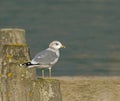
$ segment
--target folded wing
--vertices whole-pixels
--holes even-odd
[[[32,59],[31,63],[34,64],[38,64],[43,65],[46,64],[44,65],[49,64],[47,65],[52,64],[53,64],[57,62],[58,58],[59,58],[55,52],[49,50],[45,50],[39,53]]]

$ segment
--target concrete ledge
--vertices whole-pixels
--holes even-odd
[[[62,93],[63,101],[120,101],[120,77],[101,77],[89,76],[87,77],[81,76],[77,77],[55,77],[60,80],[61,85],[61,89]]]

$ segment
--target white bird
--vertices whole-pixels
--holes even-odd
[[[58,41],[54,41],[49,44],[49,48],[46,49],[42,51],[37,54],[36,55],[30,62],[25,63],[21,64],[21,66],[25,66],[29,68],[38,67],[38,68],[42,68],[42,76],[44,79],[44,68],[48,68],[49,70],[49,77],[51,77],[51,69],[54,64],[58,61],[60,55],[59,50],[61,48],[65,48],[65,46],[61,44],[62,43]]]

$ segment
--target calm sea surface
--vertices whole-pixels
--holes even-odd
[[[83,75],[101,75],[99,76],[105,75],[109,76],[114,75],[120,75],[120,0],[25,0],[0,0],[0,28],[22,28],[26,30],[26,35],[27,43],[29,44],[31,52],[31,57],[34,57],[35,54],[44,49],[48,47],[49,42],[54,41],[52,40],[57,40],[61,41],[65,46],[66,44],[66,49],[61,49],[61,56],[59,61],[53,68],[53,75],[62,76],[66,75],[70,76]],[[37,74],[40,74],[39,69]]]

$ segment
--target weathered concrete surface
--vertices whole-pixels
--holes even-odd
[[[25,30],[21,29],[13,28],[3,28],[5,29],[0,29],[0,66],[1,68],[1,63],[2,59],[1,61],[2,57],[1,59],[1,53],[3,49],[3,46],[6,45],[10,44],[15,45],[22,45],[26,44],[25,34]]]
[[[13,54],[12,54],[13,52],[9,54],[7,54],[7,56],[4,54],[6,50],[7,51],[5,47],[7,47],[4,45],[14,45],[12,46],[17,45],[19,46],[20,45],[24,46],[22,45],[26,45],[25,32],[23,29],[11,28],[3,28],[5,29],[0,29],[0,93],[1,91],[0,96],[0,101],[5,101],[7,100],[6,95],[3,91],[2,93],[4,86],[5,88],[6,83],[4,82],[6,79],[4,79],[4,81],[3,80],[3,78],[8,78],[6,77],[9,76],[14,75],[10,73],[9,72],[11,68],[8,67],[11,65],[7,65],[10,63],[5,63],[11,61]],[[24,56],[23,59],[24,57],[23,61],[25,60],[29,60],[29,56],[27,52],[27,54],[22,53],[21,56],[22,54],[24,55],[26,54],[27,57]],[[21,61],[19,61],[15,60],[17,61],[17,63]],[[6,87],[4,90],[5,92]],[[4,47],[5,49],[5,50],[3,49]],[[25,52],[24,49],[23,52]],[[4,60],[3,58],[4,56]]]
[[[62,93],[63,101],[120,101],[120,77],[98,77],[92,76],[94,77],[90,76],[86,77],[82,76],[77,76],[79,77],[59,77],[55,79],[59,79],[61,84],[61,89]]]
[[[30,101],[30,99],[28,99],[31,80],[35,78],[36,74],[35,70],[31,69],[27,69],[23,67],[20,67],[19,64],[24,62],[28,60],[29,60],[28,47],[23,45],[4,45],[2,55],[2,63],[1,80],[1,97],[2,95],[1,101]],[[27,99],[29,100],[26,100]]]
[[[37,79],[39,80],[34,80],[32,84],[32,86],[33,90],[30,92],[34,92],[35,93],[31,94],[31,99],[32,97],[33,101],[62,101],[62,97],[60,89],[60,84],[59,80],[53,79]]]

